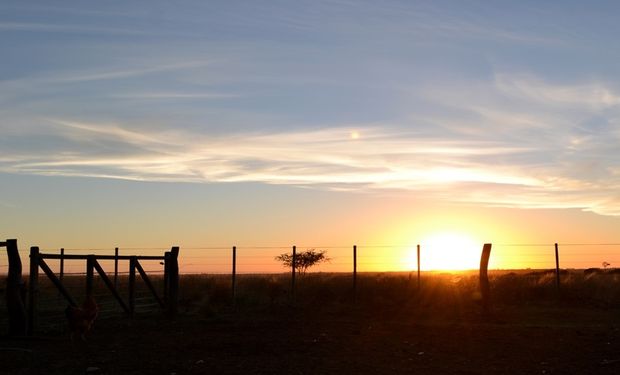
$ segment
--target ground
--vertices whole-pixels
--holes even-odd
[[[89,367],[95,367],[105,374],[376,374],[383,373],[452,374],[520,373],[537,374],[620,374],[620,311],[600,308],[568,308],[564,306],[525,306],[499,307],[485,318],[478,311],[449,311],[433,308],[411,306],[373,311],[343,305],[339,311],[300,311],[294,307],[283,307],[270,311],[240,314],[231,310],[207,318],[185,313],[173,321],[158,315],[145,315],[133,319],[119,318],[100,320],[86,343],[72,342],[65,333],[25,340],[2,339],[2,374],[84,374]],[[31,351],[6,351],[11,348],[25,348]]]

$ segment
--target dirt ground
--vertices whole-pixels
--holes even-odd
[[[123,317],[100,319],[85,343],[71,341],[65,332],[57,332],[29,340],[11,340],[4,337],[0,342],[0,374],[84,374],[89,367],[100,369],[91,373],[114,374],[373,374],[400,373],[439,374],[620,374],[620,311],[595,307],[579,308],[560,306],[517,306],[496,308],[491,317],[482,317],[476,309],[459,310],[410,306],[378,310],[345,305],[325,311],[321,309],[282,307],[261,312],[245,313],[226,311],[208,316],[197,314],[182,314],[173,321],[158,315],[139,316],[133,319]]]

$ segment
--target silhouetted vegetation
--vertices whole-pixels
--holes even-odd
[[[296,270],[299,274],[304,275],[309,268],[320,263],[329,261],[329,259],[326,255],[326,250],[321,250],[310,249],[303,252],[297,253],[294,258],[292,253],[285,253],[275,257],[276,260],[280,262],[286,267],[290,268],[293,264],[293,257],[294,259],[294,266]]]

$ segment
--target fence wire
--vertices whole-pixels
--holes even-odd
[[[493,244],[489,268],[494,269],[544,269],[555,268],[555,243],[499,243]],[[417,245],[389,244],[357,245],[357,272],[369,272],[412,271],[418,269]],[[559,267],[567,269],[606,268],[620,267],[620,243],[559,243]],[[230,274],[232,270],[232,246],[191,246],[181,248],[179,259],[180,272],[184,274]],[[259,274],[286,273],[290,270],[275,258],[283,253],[291,253],[293,246],[282,246],[246,245],[236,247],[236,273],[241,274]],[[481,248],[458,248],[442,249],[426,248],[423,243],[420,248],[420,268],[424,271],[434,271],[464,269],[474,269],[478,267]],[[308,246],[310,245],[296,246],[298,253],[311,249],[325,251],[328,260],[311,268],[308,272],[353,272],[353,245]],[[119,248],[119,255],[161,255],[170,248],[166,247],[135,247]],[[87,248],[64,248],[64,254],[81,254],[114,255],[114,248],[91,247]],[[64,275],[80,275],[85,273],[85,260],[64,260]],[[163,262],[155,260],[143,260],[142,265],[148,273],[163,274]],[[99,260],[107,275],[114,275],[114,260]],[[0,274],[6,274],[8,270],[6,251],[0,251]],[[27,274],[29,250],[23,248],[19,250],[22,260],[23,273]],[[117,275],[126,275],[129,271],[129,261],[119,260]],[[60,272],[60,260],[47,259],[47,263],[56,273]],[[40,252],[59,254],[61,249],[40,248]]]

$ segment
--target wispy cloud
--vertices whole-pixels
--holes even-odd
[[[237,94],[231,94],[212,92],[137,92],[133,93],[129,93],[110,95],[110,97],[120,99],[154,100],[171,99],[228,99],[241,97]]]
[[[150,65],[128,69],[106,70],[86,72],[78,72],[71,75],[60,75],[49,79],[53,82],[73,82],[96,81],[103,80],[120,79],[157,73],[190,69],[206,66],[209,62],[201,60],[199,61],[185,61],[168,64]]]
[[[91,26],[79,25],[53,24],[49,23],[20,22],[0,22],[0,30],[11,31],[22,31],[48,33],[92,33],[118,35],[133,35],[137,36],[144,35],[153,35],[154,32],[119,28],[112,28]]]
[[[520,207],[575,207],[604,214],[620,215],[620,198],[616,193],[620,188],[620,180],[615,159],[610,161],[609,172],[597,179],[586,176],[572,176],[570,172],[571,160],[549,162],[537,158],[546,152],[544,142],[518,146],[510,142],[483,140],[459,140],[457,136],[440,139],[402,131],[400,127],[356,125],[307,131],[298,131],[258,134],[249,133],[216,137],[187,132],[151,132],[135,131],[116,125],[54,120],[55,125],[71,130],[66,136],[79,143],[89,140],[98,142],[100,150],[83,149],[72,153],[58,153],[53,156],[33,154],[16,159],[0,161],[0,170],[8,172],[74,176],[91,176],[137,180],[197,182],[261,182],[271,184],[289,184],[339,190],[397,189],[414,191],[419,195],[454,201],[476,202],[488,205]],[[120,153],[115,150],[125,144],[134,151]],[[536,154],[537,161],[523,161]]]

